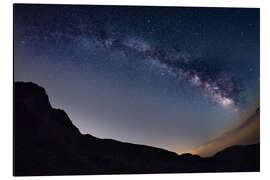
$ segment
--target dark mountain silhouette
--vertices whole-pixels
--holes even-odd
[[[110,139],[99,139],[88,134],[84,135],[80,133],[63,110],[52,108],[47,95],[44,89],[33,83],[16,82],[14,85],[14,176],[43,175],[63,175],[96,174],[157,173],[204,172],[219,172],[242,171],[259,171],[259,144],[244,146],[234,146],[226,149],[209,158],[203,158],[197,155],[187,154],[180,155],[163,149],[142,145],[121,142]]]

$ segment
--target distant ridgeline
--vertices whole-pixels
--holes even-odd
[[[180,155],[163,149],[142,145],[121,142],[109,139],[99,139],[88,134],[84,135],[79,132],[78,128],[73,125],[66,113],[62,110],[52,108],[47,95],[44,89],[33,83],[15,82],[14,87],[14,176],[57,175],[106,174],[126,174],[149,173],[166,173],[211,172],[230,172],[259,171],[260,167],[260,148],[258,144],[243,146],[233,146],[224,150],[209,158],[202,158],[197,155],[186,154]]]

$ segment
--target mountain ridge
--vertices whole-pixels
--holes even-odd
[[[88,134],[81,134],[78,128],[74,125],[64,110],[52,108],[47,95],[45,89],[34,83],[30,82],[14,82],[14,176],[41,175],[52,175],[97,174],[116,174],[157,173],[200,172],[220,172],[243,171],[259,171],[259,144],[251,145],[232,153],[228,156],[229,151],[225,149],[223,153],[207,158],[203,158],[197,155],[193,155],[188,153],[180,155],[176,153],[160,148],[118,141],[111,139],[101,139]],[[246,152],[244,157],[236,162],[234,159],[244,152]],[[255,158],[246,158],[253,156]]]

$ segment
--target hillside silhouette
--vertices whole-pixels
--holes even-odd
[[[50,103],[47,95],[45,89],[33,83],[15,82],[14,85],[14,176],[55,175],[106,174],[126,174],[149,173],[176,173],[199,172],[230,172],[259,171],[260,167],[260,148],[259,144],[243,146],[233,146],[219,152],[212,157],[207,158],[203,158],[198,155],[186,154],[179,155],[175,153],[159,148],[149,146],[126,143],[110,139],[103,139],[97,138],[88,134],[81,134],[78,128],[74,126],[66,113],[62,110],[53,108]]]

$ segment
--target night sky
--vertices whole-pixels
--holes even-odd
[[[259,9],[233,8],[142,7],[114,6],[74,6],[52,5],[14,5],[14,81],[34,82],[45,88],[53,107],[63,109],[83,134],[88,133],[97,137],[113,139],[122,141],[159,147],[179,153],[189,152],[210,142],[228,132],[240,132],[249,121],[259,122],[258,118],[253,118],[259,104]],[[258,140],[259,136],[252,131],[243,131],[240,136],[247,144]],[[216,150],[211,150],[206,147],[204,155],[215,153]],[[235,141],[231,144],[237,144],[242,143]]]

